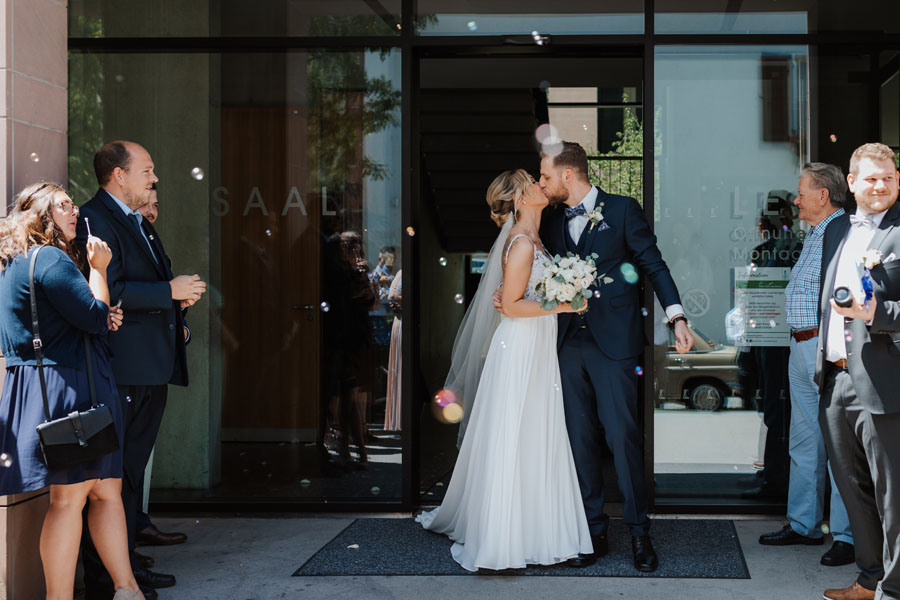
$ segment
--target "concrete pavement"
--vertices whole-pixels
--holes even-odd
[[[830,540],[822,547],[770,547],[758,545],[759,534],[781,528],[782,520],[736,519],[736,526],[751,576],[750,580],[633,578],[453,576],[433,577],[291,577],[295,570],[350,523],[355,516],[342,515],[331,517],[283,517],[261,518],[232,517],[153,518],[160,530],[188,532],[188,542],[182,545],[140,549],[157,560],[154,570],[175,574],[179,585],[160,591],[160,599],[221,600],[330,599],[451,599],[486,598],[493,600],[606,598],[652,600],[762,599],[797,600],[820,599],[826,587],[843,587],[853,582],[857,572],[855,565],[829,569],[819,564],[820,555],[829,548]]]

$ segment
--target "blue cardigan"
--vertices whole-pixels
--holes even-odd
[[[107,331],[108,306],[93,297],[87,281],[70,257],[59,248],[48,246],[40,251],[35,268],[35,285],[39,324],[43,345],[44,363],[79,368],[84,365],[84,345],[81,333],[100,334]],[[33,337],[28,274],[31,251],[26,255],[18,254],[0,274],[0,347],[5,357],[7,367],[22,365],[37,365],[32,343]]]

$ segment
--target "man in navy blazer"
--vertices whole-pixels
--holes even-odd
[[[649,536],[648,500],[643,471],[643,434],[637,423],[639,358],[645,344],[642,322],[640,275],[646,278],[651,284],[675,331],[677,351],[688,352],[693,344],[674,281],[656,243],[656,238],[638,202],[632,198],[609,194],[589,183],[587,155],[580,145],[564,141],[562,152],[554,156],[542,155],[540,183],[552,205],[542,220],[541,238],[549,252],[565,256],[568,251],[583,258],[596,253],[597,272],[613,279],[599,287],[599,295],[589,299],[589,310],[583,314],[560,314],[558,322],[558,350],[567,428],[594,547],[593,555],[581,555],[569,561],[571,566],[587,566],[608,552],[607,531],[609,518],[604,512],[604,483],[602,475],[602,454],[603,432],[613,455],[620,488],[624,496],[623,519],[631,532],[635,568],[645,572],[654,571],[659,564]]]
[[[161,241],[153,226],[142,218],[138,210],[148,202],[152,187],[158,180],[148,151],[136,143],[118,141],[105,144],[94,156],[94,169],[100,188],[94,197],[81,207],[75,242],[84,248],[89,234],[105,240],[114,254],[107,271],[111,302],[120,303],[126,316],[120,330],[108,336],[113,355],[112,366],[120,398],[125,409],[125,428],[123,456],[123,497],[130,552],[134,551],[136,517],[141,504],[144,472],[163,416],[169,383],[186,386],[188,380],[181,309],[197,301],[205,290],[205,283],[196,275],[173,276]],[[88,600],[112,597],[111,583],[86,533],[84,543],[85,584]],[[135,576],[147,596],[150,589],[175,585],[175,577],[145,570],[133,562]]]

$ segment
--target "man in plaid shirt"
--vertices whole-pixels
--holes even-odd
[[[789,452],[791,460],[787,510],[788,524],[778,531],[762,535],[758,541],[765,545],[822,545],[824,540],[823,516],[826,471],[830,475],[822,433],[818,423],[819,391],[814,379],[816,359],[819,294],[823,236],[828,223],[844,213],[842,207],[846,194],[846,181],[839,167],[823,163],[808,163],[803,167],[794,204],[799,208],[799,216],[810,228],[786,289],[787,322],[791,328],[789,372],[791,407]],[[831,494],[830,528],[835,542],[821,560],[822,565],[835,566],[849,564],[855,560],[853,542],[846,510],[832,477]]]

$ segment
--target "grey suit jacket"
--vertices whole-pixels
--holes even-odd
[[[900,412],[900,202],[893,205],[885,215],[868,248],[881,250],[884,259],[894,254],[898,259],[875,266],[871,271],[877,305],[871,326],[856,318],[844,326],[853,337],[847,342],[848,368],[856,392],[865,409],[874,414],[888,414]],[[838,263],[845,236],[850,226],[849,215],[843,215],[830,222],[824,233],[820,298],[820,322],[816,371],[815,378],[821,392],[824,385],[823,371],[825,356],[824,344],[828,336],[828,327],[832,309],[830,305]]]

